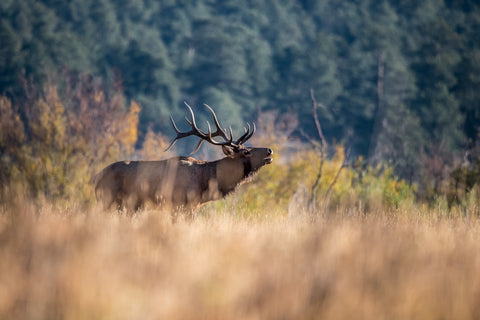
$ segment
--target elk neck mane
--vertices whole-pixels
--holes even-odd
[[[224,157],[224,158],[209,162],[188,158],[190,161],[194,160],[197,164],[215,168],[213,175],[207,178],[217,181],[218,192],[224,197],[232,192],[241,184],[250,178],[256,171],[252,166],[250,158],[242,158],[232,159],[228,157]],[[228,172],[222,172],[222,164],[227,164]]]

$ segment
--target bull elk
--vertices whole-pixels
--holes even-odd
[[[113,163],[102,170],[95,178],[95,193],[97,200],[106,209],[110,208],[115,205],[117,209],[137,210],[141,208],[148,202],[153,203],[157,207],[171,209],[183,208],[189,210],[193,210],[206,202],[223,198],[234,190],[251,175],[263,166],[272,162],[273,151],[269,148],[245,147],[245,143],[252,137],[255,131],[255,124],[252,128],[248,123],[243,135],[234,141],[231,127],[228,132],[221,128],[216,115],[211,107],[204,105],[211,113],[216,129],[213,133],[207,120],[208,129],[207,133],[197,127],[194,114],[191,107],[185,103],[191,116],[190,120],[185,117],[192,130],[182,133],[177,127],[172,117],[170,119],[177,136],[172,140],[166,151],[173,147],[178,140],[190,136],[195,136],[201,138],[191,155],[196,152],[204,141],[216,146],[221,146],[222,150],[226,157],[215,161],[203,161],[188,157],[181,156],[159,161],[122,161]]]

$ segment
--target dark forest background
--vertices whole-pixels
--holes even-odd
[[[433,169],[448,162],[451,169],[465,161],[473,163],[477,160],[472,153],[479,140],[480,111],[480,4],[476,1],[407,0],[321,1],[296,0],[230,1],[79,0],[1,0],[0,5],[0,94],[17,102],[22,116],[22,101],[29,101],[30,87],[44,88],[46,83],[56,83],[61,91],[66,79],[86,78],[98,79],[107,95],[121,91],[126,101],[134,100],[141,105],[139,120],[140,144],[150,130],[172,136],[169,114],[180,120],[184,113],[183,100],[195,106],[207,103],[216,109],[218,116],[239,131],[246,121],[254,121],[263,112],[276,112],[278,121],[299,122],[290,135],[299,139],[317,136],[312,114],[311,88],[320,106],[319,115],[326,138],[332,144],[341,143],[350,148],[353,156],[363,156],[370,163],[384,162],[393,165],[396,173],[409,181],[419,180],[420,167]],[[206,110],[197,107],[202,122],[207,118]],[[79,106],[63,101],[67,109]]]

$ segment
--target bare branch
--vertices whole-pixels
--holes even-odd
[[[331,195],[333,188],[336,183],[341,172],[346,165],[347,160],[349,157],[351,149],[349,148],[345,154],[345,157],[334,178],[330,184],[328,189],[327,190],[324,201],[324,213],[327,210]]]
[[[323,133],[317,113],[317,106],[319,105],[316,100],[315,97],[313,87],[312,89],[311,87],[310,92],[313,108],[313,115],[315,123],[317,130],[318,133],[322,143],[323,152],[325,152],[327,145],[326,140],[323,134]],[[326,107],[322,105],[323,109],[324,108]]]
[[[316,195],[319,184],[323,175],[323,167],[325,162],[327,146],[327,143],[323,133],[317,113],[317,108],[318,104],[315,97],[313,88],[311,88],[310,92],[312,103],[313,111],[313,115],[316,127],[321,141],[320,152],[320,157],[319,170],[317,174],[316,178],[311,190],[310,204],[310,208],[315,218],[316,216]]]

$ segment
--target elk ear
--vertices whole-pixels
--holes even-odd
[[[224,145],[222,145],[222,150],[226,156],[231,157],[229,158],[234,158],[236,153],[232,147]]]

